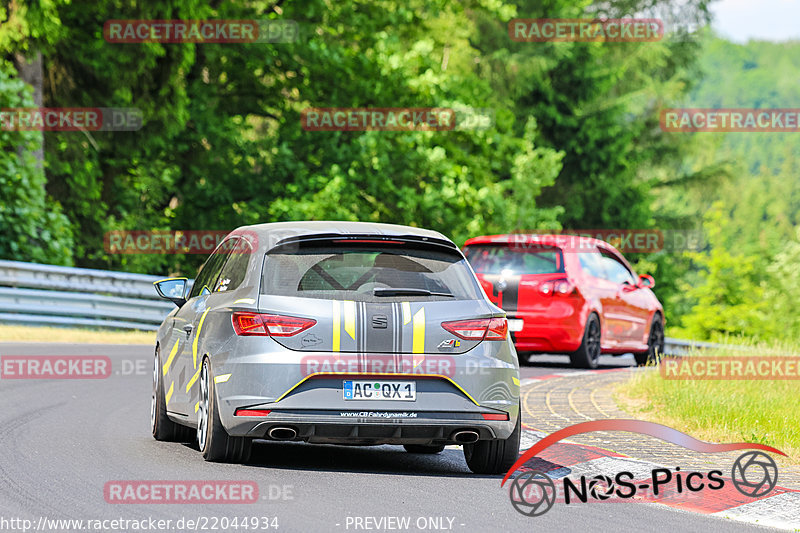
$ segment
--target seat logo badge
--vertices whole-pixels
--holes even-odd
[[[385,315],[372,315],[372,327],[376,329],[388,329],[388,317]]]

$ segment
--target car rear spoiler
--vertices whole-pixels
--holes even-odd
[[[328,234],[315,234],[287,237],[277,242],[267,253],[283,248],[298,246],[312,246],[327,243],[346,244],[350,242],[354,244],[361,242],[375,244],[390,244],[405,243],[414,245],[418,247],[428,247],[450,252],[462,256],[461,250],[455,244],[448,240],[414,235],[360,234],[352,234],[330,233]]]

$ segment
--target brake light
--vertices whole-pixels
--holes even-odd
[[[492,318],[489,322],[486,335],[485,340],[505,340],[508,333],[508,324],[506,318]]]
[[[509,420],[509,418],[508,414],[498,414],[482,413],[482,417],[486,420],[495,421],[505,421]]]
[[[554,294],[560,296],[567,296],[573,293],[575,287],[569,279],[558,279],[544,282],[539,286],[539,293],[545,296],[550,296]]]
[[[237,335],[244,336],[260,336],[287,337],[295,335],[311,327],[316,324],[317,320],[280,315],[252,313],[246,312],[234,312],[232,316],[232,321],[233,327]]]
[[[390,240],[380,239],[339,239],[332,241],[335,243],[356,243],[379,244],[404,244],[403,241]]]
[[[237,409],[234,414],[234,416],[255,416],[259,417],[266,416],[270,414],[271,410],[244,409]]]
[[[443,322],[441,325],[444,329],[464,340],[471,340],[475,341],[488,340],[505,340],[507,336],[508,327],[506,318],[502,317],[494,318],[478,319]]]

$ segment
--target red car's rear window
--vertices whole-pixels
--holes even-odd
[[[559,248],[541,246],[524,248],[515,246],[501,245],[472,245],[465,248],[464,253],[475,271],[482,274],[499,274],[504,273],[520,275],[525,274],[548,274],[565,272],[562,253]]]

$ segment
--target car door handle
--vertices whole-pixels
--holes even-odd
[[[187,336],[190,335],[193,330],[193,326],[192,324],[188,324],[184,326],[183,325],[183,329],[187,335]]]

